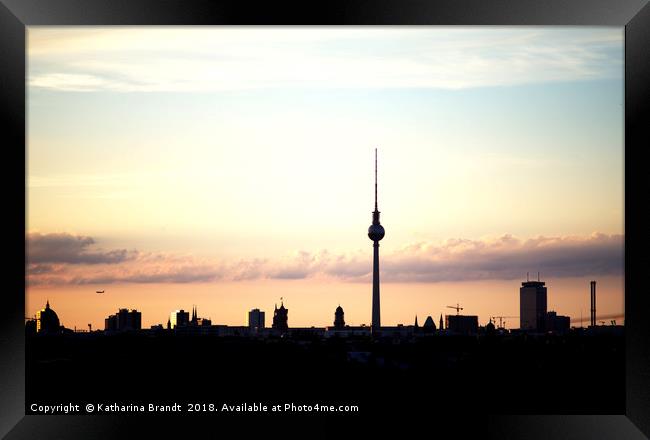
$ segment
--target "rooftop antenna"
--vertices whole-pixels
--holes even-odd
[[[538,270],[538,283],[540,280],[540,273]]]
[[[529,280],[529,272],[527,272],[527,283]]]

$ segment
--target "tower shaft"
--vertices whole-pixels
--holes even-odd
[[[374,240],[373,249],[374,247],[373,266],[373,285],[372,308],[372,325],[371,329],[373,333],[380,331],[380,298],[379,265],[379,242]]]

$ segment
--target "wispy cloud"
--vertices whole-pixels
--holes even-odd
[[[236,261],[221,261],[198,259],[193,256],[120,250],[93,250],[94,242],[93,238],[66,234],[28,234],[28,255],[27,278],[30,285],[141,283],[182,283],[280,279],[328,278],[349,282],[370,282],[371,260],[368,252],[359,251],[347,254],[333,254],[325,250],[313,253],[300,251],[280,259],[244,259]],[[518,279],[528,271],[541,271],[545,277],[565,277],[619,275],[623,273],[623,257],[624,235],[595,234],[588,236],[538,237],[524,240],[508,235],[493,239],[477,240],[451,239],[441,244],[417,243],[382,256],[381,273],[383,282],[454,282],[503,279]]]
[[[357,88],[435,88],[450,89],[606,78],[622,78],[622,30],[603,28],[570,29],[562,28],[418,28],[412,29],[390,28],[252,28],[242,28],[66,29],[33,28],[29,30],[29,86],[35,88],[62,91],[173,92],[207,92],[286,87]]]

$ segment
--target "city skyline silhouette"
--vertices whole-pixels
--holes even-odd
[[[588,282],[599,280],[599,308],[606,317],[622,313],[624,301],[623,268],[622,107],[622,32],[611,29],[493,29],[347,30],[109,29],[29,29],[26,316],[33,316],[50,298],[68,328],[101,328],[106,317],[123,307],[142,311],[143,327],[165,323],[170,311],[198,304],[214,323],[241,325],[253,307],[271,313],[270,305],[283,296],[291,305],[291,323],[297,326],[330,326],[332,310],[341,303],[349,325],[371,325],[373,262],[363,232],[367,224],[367,202],[372,196],[369,151],[381,147],[383,220],[390,226],[390,239],[381,241],[381,325],[411,324],[415,315],[436,317],[458,302],[483,325],[493,316],[518,316],[518,287],[526,272],[541,272],[548,288],[548,308],[577,321],[589,315]],[[263,53],[252,42],[263,35],[268,46]],[[177,64],[177,54],[184,53],[188,64]],[[166,40],[175,44],[157,51]]]

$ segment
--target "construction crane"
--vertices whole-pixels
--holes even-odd
[[[451,308],[456,310],[457,311],[457,315],[459,315],[459,311],[462,310],[463,310],[463,308],[459,306],[458,302],[456,306],[447,306],[447,308]]]
[[[491,319],[495,321],[497,320],[495,319],[499,319],[499,328],[504,328],[503,323],[506,322],[502,320],[505,318],[517,318],[520,316],[492,316]]]

